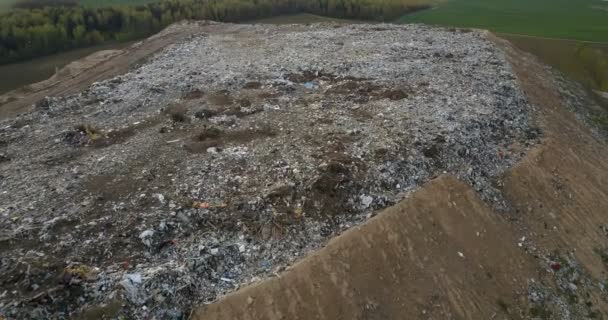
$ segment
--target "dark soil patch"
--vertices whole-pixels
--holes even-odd
[[[77,127],[75,132],[68,132],[66,136],[68,140],[64,139],[68,144],[77,145],[87,145],[96,148],[104,148],[112,145],[124,143],[140,131],[154,126],[162,121],[162,117],[151,117],[134,125],[116,130],[105,132],[90,126],[81,126]]]
[[[276,132],[268,127],[264,127],[252,129],[226,131],[213,127],[206,127],[198,133],[184,146],[186,150],[192,153],[201,153],[206,152],[208,148],[215,147],[221,147],[232,144],[244,144],[254,140],[276,136]]]
[[[262,85],[260,82],[256,81],[249,81],[242,87],[245,89],[259,89],[263,86]]]
[[[275,137],[277,134],[274,130],[269,127],[263,127],[259,128],[233,131],[226,134],[226,142],[246,143],[254,140],[271,137]]]
[[[200,119],[207,119],[215,116],[219,114],[220,113],[216,110],[215,110],[207,108],[200,110],[195,113],[195,118]]]
[[[10,156],[9,156],[5,154],[0,154],[0,163],[8,162],[12,160],[11,159]]]
[[[304,205],[304,211],[309,215],[320,217],[332,217],[337,215],[348,214],[352,207],[347,202],[351,194],[353,178],[352,173],[350,168],[337,160],[329,163],[327,167],[320,169],[321,173],[318,179],[312,184],[308,193],[307,199]]]
[[[408,97],[408,95],[404,90],[400,89],[390,89],[382,92],[379,96],[382,98],[387,98],[391,100],[400,100],[404,99]]]
[[[317,123],[319,124],[330,125],[331,125],[335,122],[330,118],[322,118],[318,119]],[[313,124],[314,126],[314,123]]]
[[[333,86],[326,91],[326,93],[331,94],[344,95],[351,96],[361,102],[365,102],[368,100],[361,100],[361,98],[373,98],[380,99],[401,100],[406,98],[410,95],[407,93],[412,91],[408,90],[391,88],[385,88],[384,86],[366,81],[354,80],[348,80]]]
[[[70,148],[64,152],[46,157],[42,162],[45,165],[51,167],[68,163],[77,159],[84,155],[85,151],[81,149],[72,149]]]
[[[369,79],[353,77],[351,76],[337,76],[334,74],[321,71],[305,71],[301,73],[290,73],[286,78],[290,81],[297,83],[303,83],[310,82],[315,80],[319,80],[331,82],[346,81],[364,81]]]
[[[164,110],[164,114],[168,116],[172,121],[177,122],[188,122],[187,109],[184,105],[178,104],[173,104],[168,107]]]
[[[347,145],[356,141],[354,137],[337,134],[329,134],[324,139],[328,141],[333,141],[323,152],[320,156],[327,161],[328,165],[319,169],[320,175],[311,186],[306,195],[306,201],[304,205],[304,210],[308,215],[316,216],[319,218],[331,218],[337,215],[348,214],[354,209],[349,200],[359,187],[357,183],[361,172],[365,167],[361,161],[350,156],[347,151]]]
[[[64,133],[62,139],[64,143],[73,146],[77,146],[86,145],[93,141],[103,138],[103,134],[100,129],[93,126],[84,124],[76,125],[73,130],[68,131]]]
[[[439,146],[437,145],[432,145],[423,149],[423,153],[425,157],[430,158],[436,159],[439,157],[441,150]]]
[[[287,80],[292,81],[290,82],[301,83],[310,82],[314,80],[319,78],[321,75],[320,73],[311,71],[305,71],[299,74],[295,73],[292,73],[287,76]]]
[[[193,89],[185,95],[183,97],[184,100],[193,100],[202,98],[205,94],[202,90],[198,89]]]
[[[200,141],[204,141],[213,140],[217,139],[221,137],[223,133],[223,131],[217,128],[213,127],[205,127],[202,131],[195,136],[195,140]]]
[[[335,85],[328,89],[326,93],[333,94],[338,94],[345,95],[349,94],[370,95],[376,92],[380,92],[383,88],[381,86],[367,82],[362,82],[349,80]]]
[[[275,98],[280,96],[282,95],[278,92],[272,91],[264,91],[258,94],[258,98],[264,100],[264,99],[268,99]]]
[[[108,201],[116,201],[134,194],[141,188],[144,187],[144,183],[137,180],[129,179],[128,176],[106,175],[99,175],[95,176],[89,176],[84,182],[84,190],[97,197],[97,199]]]
[[[262,106],[258,107],[252,108],[252,101],[248,98],[239,98],[234,104],[226,106],[219,106],[208,108],[204,108],[196,112],[194,116],[198,119],[207,119],[218,116],[235,116],[240,118],[257,113],[263,111]]]
[[[370,111],[366,110],[363,108],[359,108],[352,110],[351,113],[353,117],[354,118],[359,121],[364,122],[371,120],[375,116]]]
[[[223,115],[230,116],[235,116],[239,118],[240,118],[257,113],[263,111],[263,107],[252,108],[250,109],[246,107],[247,109],[245,109],[238,107],[231,107],[233,108],[226,109],[223,113]]]
[[[225,106],[230,105],[233,103],[233,99],[230,94],[231,93],[227,90],[222,90],[210,94],[207,96],[207,100],[210,104],[220,106]]]

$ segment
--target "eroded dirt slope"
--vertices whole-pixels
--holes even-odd
[[[48,96],[58,96],[75,94],[90,86],[94,82],[108,79],[124,73],[136,65],[143,62],[149,57],[163,48],[187,38],[195,32],[199,32],[206,22],[196,23],[195,22],[173,24],[162,32],[122,50],[108,50],[95,53],[82,59],[69,64],[52,77],[46,80],[11,91],[0,96],[0,119],[11,117],[31,110],[36,103]]]
[[[326,247],[274,278],[244,289],[200,310],[192,319],[444,319],[504,319],[522,310],[510,308],[526,298],[529,276],[535,268],[522,251],[514,245],[517,240],[511,232],[503,226],[504,221],[484,204],[471,188],[454,178],[445,176],[431,181],[405,201],[384,211],[375,218],[346,232],[329,243]]]

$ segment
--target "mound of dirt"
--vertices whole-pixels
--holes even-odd
[[[379,210],[397,203],[428,181],[444,173],[457,177],[493,209],[507,213],[511,206],[501,191],[504,173],[533,147],[543,134],[532,118],[533,107],[528,103],[503,52],[479,31],[465,33],[422,26],[354,25],[269,26],[265,25],[197,24],[188,30],[197,35],[172,45],[128,73],[96,83],[76,95],[41,99],[31,112],[0,122],[2,165],[0,202],[1,250],[0,282],[7,291],[0,296],[0,313],[10,318],[41,318],[101,314],[134,318],[182,319],[195,305],[209,302],[248,283],[276,274],[310,251],[324,246],[327,240],[373,216]]]
[[[15,116],[20,113],[31,111],[33,106],[43,100],[47,96],[55,96],[75,94],[90,86],[94,82],[108,79],[126,72],[143,61],[152,54],[169,45],[186,38],[197,32],[201,32],[201,28],[209,23],[203,22],[177,23],[171,25],[156,35],[121,50],[103,50],[73,62],[61,69],[57,74],[46,80],[11,91],[0,96],[0,119]]]
[[[28,85],[4,94],[0,96],[0,106],[12,102],[18,101],[26,96],[36,93],[55,86],[64,81],[74,78],[91,69],[123,53],[123,50],[102,50],[89,55],[81,59],[72,62],[60,69],[50,78],[40,82]]]
[[[103,50],[94,53],[84,58],[70,63],[60,70],[52,77],[47,81],[55,82],[64,80],[77,75],[98,64],[106,61],[123,53],[123,50]],[[38,87],[47,87],[43,84],[34,85],[30,86],[32,91],[39,91]]]

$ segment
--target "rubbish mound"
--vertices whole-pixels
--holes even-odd
[[[500,196],[500,174],[520,159],[541,134],[530,117],[531,111],[502,52],[477,31],[465,32],[414,25],[336,25],[284,26],[216,24],[216,29],[166,48],[143,65],[122,76],[95,84],[77,96],[44,99],[32,112],[0,123],[0,251],[0,314],[8,318],[58,318],[84,312],[141,319],[181,319],[194,305],[210,302],[242,285],[276,274],[308,252],[323,245],[330,238],[406,197],[409,192],[441,173],[448,172],[471,184],[487,202],[498,208],[505,206]]]

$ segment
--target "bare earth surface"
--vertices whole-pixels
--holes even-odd
[[[97,318],[186,319],[194,309],[198,319],[369,319],[520,318],[593,319],[605,314],[604,262],[608,260],[605,217],[608,195],[605,142],[585,128],[569,110],[550,72],[529,57],[479,31],[466,32],[417,26],[367,25],[258,26],[203,23],[177,25],[133,49],[144,57],[159,49],[164,35],[180,34],[177,41],[134,69],[124,53],[95,66],[92,72],[46,89],[54,98],[41,91],[0,107],[6,119],[0,122],[0,312],[7,319]],[[87,81],[106,78],[130,70],[125,74],[89,86]],[[213,303],[217,299],[251,282],[257,283]],[[306,253],[325,247],[290,267]],[[379,216],[360,224],[388,206]]]
[[[52,77],[47,80],[12,91],[0,96],[0,119],[13,116],[31,110],[32,105],[47,96],[54,96],[75,94],[85,89],[94,82],[107,79],[125,73],[132,67],[166,46],[191,36],[194,31],[198,31],[200,23],[192,23],[190,24],[176,24],[167,28],[160,33],[135,44],[129,48],[122,50],[106,50],[98,52],[69,64]]]

